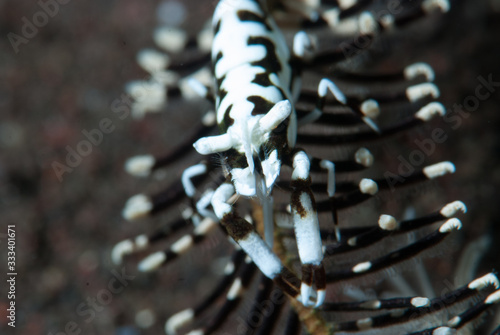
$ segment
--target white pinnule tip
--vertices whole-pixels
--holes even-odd
[[[203,335],[206,333],[201,329],[196,329],[198,330],[193,330],[186,334],[187,335]]]
[[[383,26],[384,30],[390,30],[394,28],[395,19],[393,15],[389,14],[384,15],[380,16],[379,21],[382,26]]]
[[[125,86],[125,91],[135,99],[137,103],[141,103],[144,105],[148,104],[151,105],[155,104],[159,100],[166,101],[165,94],[164,85],[158,82],[136,80],[128,82]],[[151,98],[152,99],[156,100],[152,103],[150,102]]]
[[[338,0],[338,4],[341,9],[345,9],[349,8],[353,6],[357,3],[357,0]]]
[[[226,297],[227,297],[227,300],[233,300],[239,297],[241,293],[243,290],[243,286],[240,278],[236,278],[229,290]]]
[[[419,308],[420,307],[426,307],[430,306],[430,299],[429,299],[425,297],[415,297],[411,299],[411,304],[415,307]]]
[[[231,275],[235,270],[235,264],[232,262],[231,262],[227,264],[224,269],[224,275]]]
[[[159,83],[157,84],[163,85],[163,87],[170,85],[177,85],[180,79],[181,78],[179,74],[173,71],[163,70],[159,71],[155,72],[157,73],[152,74],[150,81],[154,83]]]
[[[321,2],[320,0],[305,0],[304,2],[308,7],[317,8],[320,6]]]
[[[139,100],[144,99],[145,96],[147,91],[147,87],[152,84],[150,82],[146,81],[134,80],[136,81],[131,81],[126,83],[125,87],[125,91],[130,95],[136,100]]]
[[[426,63],[420,62],[416,63],[415,63],[408,66],[404,69],[404,76],[406,80],[411,80],[415,78],[420,75],[424,75],[426,79],[429,83],[430,82],[434,81],[435,77],[434,71],[431,66]]]
[[[323,169],[327,170],[328,174],[327,193],[330,198],[334,196],[335,192],[335,166],[333,162],[326,160],[321,160],[320,163],[320,167]]]
[[[437,102],[432,102],[422,107],[415,115],[416,118],[420,119],[425,122],[429,121],[430,120],[436,115],[444,116],[446,112],[445,108],[441,103]]]
[[[497,290],[500,286],[500,283],[498,278],[497,277],[494,273],[489,273],[477,279],[476,279],[469,283],[468,288],[470,289],[481,290],[488,286],[493,285]]]
[[[138,270],[141,272],[149,272],[155,270],[161,266],[166,260],[166,254],[162,251],[158,251],[148,256],[144,259],[138,264]]]
[[[366,167],[369,167],[373,165],[374,159],[373,155],[371,153],[368,149],[364,148],[359,148],[355,153],[355,159],[356,163],[360,164]]]
[[[441,12],[445,13],[449,11],[450,5],[448,0],[424,0],[421,5],[421,6],[424,11],[424,12],[428,13],[438,8],[442,11]]]
[[[433,179],[447,174],[454,173],[455,171],[455,167],[453,163],[446,161],[442,162],[432,165],[423,168],[423,172],[428,179]]]
[[[205,95],[205,93],[203,93],[203,88],[200,86],[203,86],[200,82],[195,79],[191,77],[187,77],[189,78],[181,78],[177,84],[181,92],[182,97],[186,100],[191,100],[203,98]]]
[[[365,309],[369,309],[373,310],[380,309],[381,305],[381,304],[380,300],[369,300],[371,301],[367,301],[361,304],[360,305],[361,308]]]
[[[111,254],[111,258],[114,264],[119,265],[122,263],[123,259],[124,256],[129,254],[133,252],[134,248],[133,242],[130,240],[125,240],[116,244],[113,248]]]
[[[214,111],[209,111],[203,116],[201,121],[203,125],[208,127],[210,126],[214,126],[216,123],[216,115]]]
[[[329,90],[337,100],[338,101],[343,104],[346,104],[347,100],[347,99],[344,94],[337,86],[334,82],[328,79],[324,78],[320,81],[320,82],[318,86],[318,95],[321,97],[325,97],[328,91]]]
[[[179,79],[175,84],[180,89],[182,97],[186,100],[190,100],[204,98],[207,96],[208,92],[207,86],[209,86],[212,81],[206,77],[208,77],[207,72],[203,68],[194,73],[190,76]]]
[[[192,77],[196,79],[200,82],[206,86],[211,86],[213,85],[212,76],[212,72],[208,69],[205,67],[202,68],[191,75],[190,77]]]
[[[359,186],[360,191],[364,194],[375,195],[378,191],[378,186],[376,182],[374,180],[365,178],[360,181]]]
[[[297,57],[301,58],[305,57],[307,51],[312,48],[312,43],[307,34],[304,31],[300,31],[295,34],[293,41],[293,52]]]
[[[149,328],[155,323],[156,319],[156,317],[154,313],[151,309],[144,309],[140,311],[135,315],[135,322],[140,328],[145,329]]]
[[[132,116],[137,119],[143,118],[146,112],[159,112],[165,105],[167,100],[167,96],[165,92],[165,85],[157,80],[155,81],[136,81],[128,82],[125,86],[125,91],[135,99],[132,105]]]
[[[179,255],[186,252],[186,251],[190,249],[193,244],[193,238],[189,235],[185,235],[171,245],[170,250]]]
[[[194,93],[197,97],[202,98],[206,97],[208,92],[207,88],[197,79],[192,77],[190,77],[186,79],[186,84],[192,89]]]
[[[122,210],[122,215],[126,220],[131,221],[138,219],[145,216],[149,214],[153,207],[151,200],[146,195],[142,194],[138,194],[130,198],[127,202],[123,211]]]
[[[232,146],[232,140],[230,135],[227,133],[222,135],[205,137],[201,138],[194,143],[193,146],[197,152],[203,155],[207,155],[210,154],[224,151],[229,150]]]
[[[165,92],[165,86],[169,84],[173,81],[177,81],[176,76],[173,72],[165,71],[158,71],[149,81],[143,80],[137,80],[128,82],[125,87],[126,92],[130,94],[136,101],[142,103],[142,104],[155,105],[159,104],[161,102],[165,102],[167,98]]]
[[[188,207],[183,210],[182,209],[181,215],[183,219],[188,220],[194,215],[194,210],[190,207]]]
[[[356,265],[352,268],[352,271],[355,273],[360,273],[368,271],[371,267],[372,266],[371,262],[367,261],[369,262],[363,262]]]
[[[207,167],[205,163],[200,163],[186,168],[182,174],[181,179],[183,187],[184,187],[185,193],[189,198],[191,198],[195,195],[196,191],[196,186],[192,183],[191,179],[196,176],[202,175],[207,172]]]
[[[334,27],[338,25],[339,21],[340,8],[333,8],[323,12],[321,16],[327,22],[330,27]]]
[[[204,218],[195,229],[194,232],[195,235],[205,235],[218,226],[218,223],[213,220],[210,218]]]
[[[163,70],[168,66],[170,61],[168,56],[158,51],[151,49],[144,49],[139,52],[137,56],[137,61],[141,67],[145,70],[150,73],[154,73]]]
[[[460,220],[456,218],[450,218],[452,219],[448,219],[445,223],[443,223],[439,229],[439,232],[442,233],[449,233],[454,230],[460,230],[462,226],[462,224]]]
[[[374,17],[370,12],[366,11],[359,16],[359,29],[360,33],[366,35],[373,34],[377,29],[377,23]]]
[[[139,156],[135,156],[128,159],[125,163],[125,171],[134,176],[143,177],[147,176],[151,173],[151,169],[154,165],[156,161],[152,155],[141,155]]]
[[[213,32],[210,25],[208,27],[204,28],[198,33],[197,38],[197,42],[198,46],[201,51],[210,52],[212,46],[213,38]]]
[[[371,119],[374,119],[378,117],[380,113],[380,110],[379,105],[377,101],[373,99],[367,99],[361,104],[360,109],[363,114]]]
[[[455,328],[459,325],[462,320],[460,316],[455,316],[447,322],[447,326],[452,327],[450,328]]]
[[[466,205],[461,201],[455,201],[450,203],[449,203],[443,207],[440,211],[440,214],[445,217],[451,217],[455,215],[458,211],[461,211],[462,213],[466,213],[467,211]]]
[[[136,250],[142,250],[149,245],[149,240],[147,236],[148,235],[142,234],[136,237],[134,242],[136,247]]]
[[[356,326],[361,330],[371,329],[373,326],[373,319],[369,317],[368,318],[360,319],[356,321]]]
[[[357,237],[355,236],[350,238],[347,241],[347,243],[348,245],[353,247],[357,245]]]
[[[186,44],[188,38],[186,32],[182,30],[171,27],[161,27],[156,29],[153,35],[153,39],[157,45],[166,51],[175,53],[183,50]]]
[[[439,327],[432,331],[432,335],[452,335],[456,333],[456,330],[448,327]]]
[[[398,228],[398,224],[396,220],[393,216],[384,214],[382,214],[379,218],[378,224],[381,229],[388,231],[392,231]]]
[[[165,326],[165,331],[167,335],[176,335],[178,329],[192,322],[194,318],[194,310],[192,309],[187,309],[173,315],[166,321]]]
[[[485,304],[495,304],[499,302],[500,300],[500,290],[498,290],[489,295],[488,296],[485,300]]]
[[[411,86],[406,89],[406,95],[408,99],[410,102],[414,102],[419,100],[425,97],[430,95],[434,98],[438,98],[440,94],[438,87],[435,84],[426,82],[427,83],[423,83]]]

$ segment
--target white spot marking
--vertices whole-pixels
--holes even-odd
[[[118,265],[122,263],[123,259],[124,256],[129,254],[133,252],[134,248],[133,242],[129,240],[125,240],[116,244],[112,250],[111,254],[111,258],[114,264]]]
[[[428,166],[423,169],[423,172],[428,179],[433,179],[450,173],[450,174],[455,172],[455,167],[453,163],[449,162],[441,162],[436,164]]]
[[[392,231],[398,228],[398,223],[394,217],[390,215],[382,214],[379,218],[378,224],[381,229],[389,231]]]
[[[437,115],[444,116],[446,112],[444,107],[441,103],[437,102],[432,102],[422,107],[415,115],[415,117],[425,122],[429,121],[430,120],[435,116]]]
[[[357,326],[359,328],[357,329],[364,330],[372,328],[373,324],[373,322],[372,318],[366,318],[355,321]]]
[[[230,288],[226,296],[227,300],[233,300],[239,297],[243,291],[243,288],[242,283],[240,278],[236,278]]]
[[[440,214],[448,218],[453,216],[459,211],[463,212],[461,213],[466,213],[467,211],[466,205],[461,201],[456,201],[449,203],[443,207],[440,211]]]
[[[430,95],[434,98],[438,98],[440,94],[439,90],[435,84],[431,83],[424,83],[412,86],[411,86],[406,89],[406,95],[408,99],[410,102],[414,102],[419,100],[425,97]]]
[[[355,159],[356,163],[360,164],[366,167],[371,167],[374,161],[374,157],[373,156],[368,149],[364,148],[360,148],[356,151],[355,155]]]
[[[193,244],[193,240],[192,236],[188,235],[186,235],[182,237],[171,246],[170,249],[173,252],[180,255],[181,254],[185,253],[187,251],[191,248]]]
[[[415,297],[411,299],[411,304],[415,307],[419,308],[420,307],[426,307],[430,306],[430,302],[431,303],[429,299],[425,297]]]
[[[365,178],[360,181],[359,186],[360,192],[364,194],[375,195],[378,191],[378,186],[376,182],[374,180]]]
[[[151,155],[140,155],[142,156],[137,156],[129,158],[125,163],[125,171],[134,176],[142,177],[146,177],[151,173],[151,169],[155,163],[155,158]]]
[[[490,285],[493,285],[497,290],[500,286],[500,283],[496,275],[492,273],[489,273],[485,275],[472,281],[468,286],[469,289],[481,290]]]
[[[177,329],[178,329],[192,322],[194,318],[194,310],[192,309],[187,309],[182,311],[175,314],[168,319],[165,325],[165,331],[167,335],[176,335],[177,333]]]
[[[442,224],[438,231],[441,233],[449,233],[453,231],[454,230],[460,230],[462,226],[462,224],[460,220],[456,218],[452,218],[448,220],[443,224]]]
[[[360,273],[368,271],[371,267],[372,266],[371,262],[362,262],[364,263],[360,263],[353,267],[352,271],[355,273]]]
[[[404,76],[406,80],[411,80],[415,78],[420,75],[424,75],[427,81],[430,82],[434,81],[435,76],[432,67],[427,64],[428,63],[418,62],[420,63],[415,63],[406,67],[404,70]]]
[[[127,202],[123,211],[122,210],[122,215],[126,220],[131,221],[135,220],[148,215],[152,208],[154,207],[148,196],[142,194],[138,194],[130,198]]]
[[[157,252],[152,254],[147,257],[138,264],[138,270],[142,272],[149,272],[154,270],[161,266],[166,260],[166,255],[163,251],[159,251]]]

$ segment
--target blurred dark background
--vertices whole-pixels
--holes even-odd
[[[198,266],[214,255],[223,255],[228,246],[220,234],[205,242],[199,250],[160,274],[141,275],[132,267],[122,268],[111,265],[110,254],[112,246],[123,238],[145,231],[146,223],[125,223],[120,213],[127,198],[144,190],[151,192],[162,188],[156,180],[137,180],[123,172],[123,162],[130,156],[148,152],[162,153],[177,142],[204,110],[194,104],[176,104],[167,113],[135,121],[130,117],[121,120],[111,112],[111,103],[122,96],[126,81],[146,77],[135,63],[136,54],[142,47],[153,47],[151,33],[158,23],[156,9],[159,1],[137,0],[107,1],[61,1],[56,13],[29,38],[23,39],[27,21],[42,20],[40,3],[26,0],[12,1],[0,0],[0,270],[2,279],[6,277],[7,225],[16,225],[16,330],[6,325],[7,291],[4,283],[0,292],[0,333],[5,334],[46,334],[81,330],[80,334],[161,334],[165,317],[178,310],[177,301],[196,301],[196,295],[204,290],[205,281],[198,279],[212,270],[198,270]],[[462,199],[471,210],[464,221],[465,236],[472,240],[484,234],[492,236],[492,246],[478,265],[481,273],[498,266],[499,234],[500,139],[499,134],[500,88],[496,88],[455,130],[448,124],[440,124],[450,137],[430,159],[454,161],[458,169],[448,190],[451,200]],[[480,76],[500,82],[500,1],[456,1],[424,48],[421,43],[399,50],[397,43],[392,47],[399,52],[402,64],[423,60],[433,65],[444,105],[448,108],[474,94]],[[65,163],[69,147],[75,149],[86,138],[82,132],[97,129],[104,118],[109,118],[114,128],[75,167],[58,177],[54,169],[54,162]],[[214,1],[184,1],[186,19],[180,26],[195,32],[214,9]],[[103,292],[114,277],[113,269],[134,277],[121,292],[108,296]],[[178,178],[182,165],[172,167],[166,179]],[[96,298],[107,302],[91,307]],[[418,40],[418,30],[407,41]]]

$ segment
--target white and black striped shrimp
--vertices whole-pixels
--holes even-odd
[[[214,193],[212,204],[216,214],[230,235],[243,249],[266,276],[275,280],[289,295],[298,296],[297,288],[287,282],[295,278],[285,278],[289,273],[278,258],[260,237],[251,224],[239,217],[227,202],[234,193],[245,196],[257,196],[267,212],[272,208],[269,204],[272,188],[280,173],[282,161],[293,161],[292,208],[300,256],[303,266],[303,278],[309,278],[302,282],[301,297],[303,303],[308,306],[314,277],[317,281],[317,288],[320,292],[315,305],[320,306],[324,301],[325,275],[322,263],[323,255],[317,215],[314,209],[314,199],[309,187],[309,159],[303,151],[292,152],[295,146],[297,123],[292,96],[292,70],[290,64],[291,57],[284,38],[272,19],[266,16],[257,1],[239,1],[235,7],[235,1],[220,1],[213,17],[214,35],[212,54],[213,69],[216,82],[216,104],[217,122],[224,134],[200,139],[193,145],[200,154],[210,154],[231,151],[231,157],[228,161],[231,183],[222,184]],[[265,212],[263,217],[272,219],[272,213]],[[273,226],[273,222],[264,222],[266,229]],[[286,130],[279,126],[286,123]],[[272,236],[272,232],[265,235]]]
[[[408,87],[402,92],[385,95],[381,93],[360,97],[347,95],[329,78],[320,79],[316,93],[310,93],[300,88],[301,74],[311,68],[319,68],[347,55],[341,49],[317,55],[306,32],[295,33],[291,50],[273,18],[258,0],[223,0],[218,2],[212,19],[213,38],[211,50],[213,80],[200,84],[200,73],[174,87],[169,73],[175,68],[164,54],[148,51],[141,54],[139,61],[156,79],[128,86],[132,97],[141,85],[149,87],[146,94],[131,107],[138,113],[163,108],[167,97],[181,94],[187,98],[190,90],[215,102],[215,117],[210,112],[185,144],[166,157],[139,156],[127,162],[127,170],[138,175],[145,175],[185,155],[192,142],[201,155],[220,155],[224,164],[224,174],[216,188],[203,193],[198,191],[209,174],[216,170],[214,163],[205,161],[186,169],[181,180],[173,184],[163,193],[153,197],[141,195],[130,198],[123,215],[130,220],[154,213],[178,203],[183,192],[191,201],[192,208],[170,224],[168,230],[123,241],[113,249],[114,262],[121,262],[124,256],[144,249],[182,227],[186,219],[194,223],[195,229],[163,251],[153,253],[139,264],[139,270],[150,271],[176,258],[198,243],[220,223],[226,232],[238,245],[224,278],[211,295],[197,307],[185,310],[171,317],[166,324],[166,334],[172,334],[202,313],[227,289],[226,303],[210,324],[189,334],[209,334],[214,332],[227,317],[228,312],[240,303],[257,267],[264,275],[255,303],[265,299],[274,284],[305,307],[319,308],[325,312],[403,309],[397,319],[390,312],[359,320],[321,325],[327,331],[356,331],[392,326],[412,320],[417,312],[422,319],[450,297],[427,298],[418,297],[338,303],[327,300],[327,284],[351,279],[392,267],[437,244],[461,226],[456,213],[465,212],[465,205],[459,201],[444,204],[439,211],[424,217],[397,221],[392,215],[380,215],[378,226],[370,228],[338,228],[337,212],[365,201],[384,189],[393,189],[413,183],[433,179],[454,172],[453,164],[444,162],[424,167],[408,176],[394,175],[379,180],[363,179],[357,185],[336,183],[336,173],[364,170],[372,164],[373,156],[364,148],[357,150],[352,159],[335,161],[311,157],[299,146],[319,146],[382,138],[418,125],[444,113],[444,106],[432,100],[440,93],[432,82],[434,75],[428,64],[416,63],[395,74],[364,76],[356,73],[338,72],[340,79],[359,81],[410,81],[423,76],[426,82]],[[303,21],[310,25],[340,26],[344,17],[355,17],[356,27],[347,30],[371,41],[381,31],[403,25],[437,9],[448,10],[448,1],[423,1],[417,11],[405,17],[387,16],[376,18],[371,13],[362,11],[371,1],[340,4],[321,15],[314,10],[304,11]],[[355,262],[351,267],[325,270],[324,259],[368,248],[389,235],[410,232],[440,221],[445,222],[422,239],[381,256]],[[300,280],[273,250],[275,238],[274,227],[292,222],[301,266]],[[385,100],[421,104],[416,113],[400,124],[380,127],[373,120],[380,111],[379,104]],[[446,334],[465,325],[499,299],[497,290],[476,307],[468,309],[445,326],[438,323],[432,329],[420,323],[413,334]],[[262,209],[264,240],[248,217],[238,214],[233,203],[235,196],[257,199]],[[489,286],[500,286],[496,274],[490,273],[451,293],[457,301],[476,295]],[[331,135],[301,132],[301,126],[319,124],[327,127],[355,124],[361,130],[353,134]],[[185,38],[164,30],[157,33],[159,45],[167,46],[190,43]],[[298,335],[297,318],[307,321],[302,308],[295,304],[284,333]],[[326,244],[328,232],[320,223],[318,213],[332,213],[335,244]],[[276,186],[288,193],[290,210],[277,206],[273,190]],[[305,1],[282,2],[283,11],[307,8]],[[323,109],[333,107],[351,111],[340,115],[325,113]],[[280,180],[286,165],[291,169],[291,181]],[[259,334],[269,334],[276,321],[258,329]],[[313,183],[311,173],[324,175],[324,182]],[[297,102],[314,104],[310,110],[297,109]],[[327,100],[327,92],[333,93],[334,101]],[[221,134],[209,136],[216,127]],[[315,194],[323,194],[318,201]],[[274,314],[268,318],[279,318]]]

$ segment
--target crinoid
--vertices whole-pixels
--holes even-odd
[[[182,177],[154,196],[134,195],[127,203],[122,215],[131,222],[169,209],[165,226],[149,235],[141,235],[118,243],[111,254],[116,264],[132,254],[152,251],[138,265],[139,271],[154,271],[188,252],[220,226],[233,245],[233,255],[219,281],[200,302],[169,317],[164,328],[168,335],[192,328],[189,334],[214,334],[225,324],[233,325],[230,334],[337,334],[348,332],[391,334],[447,334],[473,329],[482,313],[500,300],[499,281],[495,273],[485,274],[436,297],[421,258],[446,252],[448,237],[463,226],[458,217],[467,210],[461,200],[445,201],[438,191],[425,192],[419,202],[409,189],[423,189],[456,170],[450,161],[426,164],[425,150],[439,142],[446,135],[434,128],[429,138],[417,142],[422,151],[412,151],[407,159],[391,157],[376,165],[371,150],[379,151],[380,140],[400,135],[446,113],[444,106],[435,100],[439,95],[431,66],[422,62],[408,65],[400,70],[366,70],[366,64],[375,63],[364,58],[382,38],[417,21],[438,19],[450,7],[447,0],[402,1],[396,8],[393,2],[357,1],[275,1],[270,3],[248,0],[217,1],[210,27],[202,30],[197,39],[171,27],[161,27],[153,34],[160,51],[150,49],[139,52],[138,62],[151,78],[130,83],[126,89],[133,99],[132,114],[141,117],[148,111],[168,110],[170,99],[206,99],[215,103],[215,112],[209,111],[177,148],[164,157],[138,156],[126,161],[126,170],[136,176],[146,176],[188,156],[201,154],[199,162],[184,169]],[[181,54],[185,48],[199,48],[199,56],[176,63],[166,54]],[[154,246],[181,230],[190,230],[163,250],[154,252]],[[236,325],[232,313],[250,301],[252,305],[245,320]],[[412,287],[415,281],[428,288],[419,296]],[[299,31],[286,38],[284,32],[298,27]],[[225,299],[219,308],[216,302]]]

